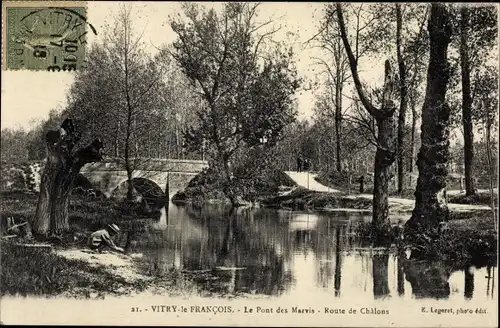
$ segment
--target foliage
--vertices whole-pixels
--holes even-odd
[[[417,250],[419,254],[427,259],[440,260],[451,263],[458,268],[465,267],[469,265],[483,266],[487,263],[492,264],[491,262],[496,260],[498,238],[493,226],[491,216],[486,218],[470,218],[465,220],[451,221],[449,224],[441,226],[438,237],[429,242],[430,238],[427,232],[421,232],[418,242],[412,244],[412,247]]]
[[[151,142],[159,142],[155,129],[162,130],[158,123],[165,122],[163,97],[168,97],[168,91],[163,81],[163,62],[145,52],[142,38],[134,33],[132,22],[132,11],[130,7],[122,6],[118,15],[112,25],[106,27],[104,38],[101,42],[93,45],[89,55],[88,69],[84,72],[80,72],[71,88],[68,98],[69,105],[66,114],[79,119],[83,133],[82,140],[98,137],[107,141],[108,155],[112,155],[124,163],[128,170],[133,169],[138,165],[137,160],[144,152],[144,147],[149,147],[151,156]]]
[[[450,203],[461,204],[473,204],[490,205],[491,203],[491,197],[489,193],[482,192],[478,192],[472,195],[466,195],[462,194],[458,195],[453,195],[449,196],[448,202]]]
[[[256,159],[252,156],[248,156],[245,161],[246,165],[240,164],[235,172],[235,177],[239,183],[236,191],[243,201],[249,201],[253,202],[260,198],[275,194],[280,190],[280,187],[291,187],[295,186],[295,182],[284,173],[271,165],[256,165],[262,169],[257,171],[254,165],[247,163]],[[175,202],[182,202],[186,201],[196,203],[200,203],[204,201],[220,201],[224,202],[228,199],[223,190],[225,181],[220,179],[220,174],[216,173],[213,168],[207,168],[192,179],[185,189],[175,194],[172,200]]]
[[[9,162],[17,162],[17,163],[25,161],[28,159],[27,152],[27,133],[22,129],[13,129],[5,128],[7,129],[2,129],[1,134],[2,143],[1,152],[1,160]]]
[[[344,208],[363,210],[369,210],[372,205],[372,200],[365,198],[357,198],[347,197],[343,194],[326,193],[311,191],[301,187],[297,187],[291,192],[284,195],[280,195],[263,199],[262,204],[267,207],[284,208],[296,210],[302,210],[306,209],[313,210],[324,210]]]
[[[220,172],[227,183],[224,190],[230,199],[234,199],[232,192],[236,183],[232,183],[234,170],[233,159],[242,149],[251,150],[265,143],[269,146],[274,145],[279,139],[285,126],[294,120],[296,113],[294,109],[292,96],[299,85],[292,59],[293,53],[279,44],[273,48],[268,41],[276,30],[261,33],[261,29],[272,22],[260,24],[256,21],[258,4],[242,3],[225,3],[221,14],[217,14],[214,9],[208,11],[195,4],[184,4],[185,19],[171,19],[171,27],[179,37],[173,44],[172,55],[190,81],[193,88],[204,100],[203,110],[199,112],[199,125],[188,130],[185,135],[186,146],[192,149],[206,143],[212,166],[217,166],[214,172]]]
[[[496,82],[489,84],[484,84],[485,79],[493,79],[497,82],[498,76],[498,67],[490,64],[492,60],[496,61],[496,57],[493,55],[498,47],[497,38],[498,34],[497,17],[497,11],[496,7],[489,5],[483,5],[479,6],[468,6],[469,16],[469,20],[465,25],[467,37],[467,46],[470,65],[470,79],[472,95],[472,115],[476,121],[483,117],[481,107],[482,98],[489,92],[485,92],[485,87],[493,91],[497,91]],[[451,48],[455,50],[450,52],[450,90],[448,97],[452,111],[452,126],[456,127],[460,125],[462,121],[461,104],[461,82],[460,59],[458,55],[458,50],[460,47],[460,32],[461,17],[459,13],[461,6],[450,6],[453,28],[455,32],[452,37]],[[496,100],[498,97],[493,96]]]

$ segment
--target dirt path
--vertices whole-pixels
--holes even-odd
[[[314,191],[323,192],[340,192],[340,190],[334,189],[326,186],[316,181],[317,174],[306,172],[285,171],[287,172],[284,172],[300,186],[307,189]]]
[[[296,182],[299,186],[313,191],[339,193],[340,190],[328,187],[320,183],[315,180],[317,174],[305,172],[286,171],[285,173]],[[389,203],[391,212],[411,212],[414,207],[415,201],[411,199],[395,197],[389,197]],[[488,210],[491,208],[486,205],[479,205],[459,204],[449,203],[448,208],[453,211],[458,212],[463,212],[479,210]],[[359,194],[357,195],[343,196],[346,198],[354,199],[359,198],[372,199],[372,194]],[[462,192],[458,190],[449,190],[448,194],[459,194]]]
[[[89,250],[83,249],[66,249],[54,251],[56,254],[67,259],[86,261],[90,266],[97,267],[102,266],[111,274],[118,276],[131,283],[141,280],[150,280],[150,277],[140,274],[136,268],[133,259],[142,256],[141,254],[134,254],[126,255],[109,252],[110,253],[95,253]]]
[[[398,212],[410,212],[414,209],[415,200],[411,199],[394,197],[389,197],[389,203],[391,211]],[[464,212],[478,210],[488,210],[491,208],[487,205],[461,204],[448,203],[448,208],[453,211],[458,212]],[[344,196],[347,198],[351,198],[353,199],[358,198],[362,198],[371,199],[374,197],[370,194],[358,194],[360,195]]]

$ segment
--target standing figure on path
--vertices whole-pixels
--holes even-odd
[[[297,160],[297,170],[298,172],[302,172],[303,161],[300,155],[299,157],[298,155]]]
[[[309,163],[310,165],[309,159],[304,159],[304,171],[307,171],[305,172],[309,171]]]
[[[359,184],[359,192],[362,193],[364,192],[364,176],[362,176],[364,175],[360,176],[358,180]]]
[[[124,253],[124,249],[120,247],[116,246],[116,245],[112,238],[114,236],[120,231],[119,227],[115,224],[108,224],[107,228],[96,231],[89,236],[88,245],[90,249],[98,252],[102,252],[106,247],[119,252]]]

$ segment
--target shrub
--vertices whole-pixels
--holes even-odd
[[[465,194],[457,195],[452,195],[448,197],[448,202],[450,203],[461,204],[475,204],[490,205],[491,203],[491,197],[489,193],[490,192],[477,192],[476,194],[467,196]]]
[[[279,170],[272,168],[267,168],[254,175],[247,176],[245,171],[241,169],[235,171],[236,187],[236,192],[243,200],[250,201],[254,201],[261,196],[278,193],[280,186],[294,186],[295,182],[287,175]],[[223,191],[225,182],[220,177],[212,168],[206,168],[194,178],[190,182],[184,190],[178,192],[173,196],[172,201],[177,202],[182,202],[189,201],[197,203],[209,200],[216,200],[224,202],[228,201],[226,196]]]

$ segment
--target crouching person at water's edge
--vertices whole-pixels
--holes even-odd
[[[124,249],[120,247],[116,246],[116,245],[112,238],[114,236],[120,231],[119,227],[115,224],[109,224],[106,228],[96,231],[91,234],[89,238],[88,243],[89,248],[95,251],[100,252],[106,248],[122,253],[124,253]]]

